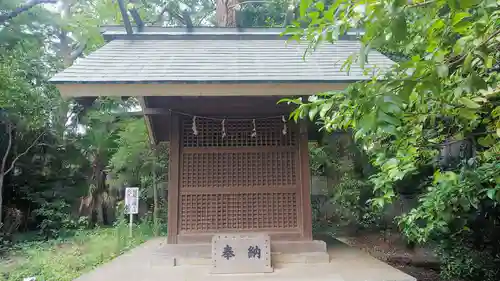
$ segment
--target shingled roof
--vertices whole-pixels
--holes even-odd
[[[303,59],[307,45],[286,40],[278,35],[284,30],[278,29],[253,29],[249,30],[227,29],[201,29],[188,32],[184,30],[163,28],[147,29],[128,37],[122,30],[110,29],[104,33],[105,38],[111,41],[85,58],[81,59],[72,66],[53,77],[50,82],[61,84],[137,84],[156,83],[160,84],[213,83],[345,83],[370,79],[371,74],[365,75],[358,64],[354,64],[348,73],[340,68],[351,54],[360,50],[360,43],[355,40],[341,40],[333,44],[324,44]],[[369,53],[366,67],[381,71],[394,63],[376,50]]]

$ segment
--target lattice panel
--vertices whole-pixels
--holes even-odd
[[[296,193],[231,193],[229,194],[181,194],[180,199],[180,230],[186,232],[199,232],[208,231],[231,230],[278,229],[298,228],[297,216]]]
[[[187,188],[230,188],[253,187],[279,187],[296,185],[296,151],[274,151],[272,152],[250,152],[232,153],[228,152],[200,153],[183,153],[182,157],[181,180],[181,190]]]
[[[223,139],[222,121],[200,118],[196,119],[196,128],[199,135],[195,135],[193,131],[193,122],[192,118],[184,118],[182,122],[182,145],[185,147],[214,147],[227,146],[231,147],[252,146],[292,146],[296,145],[296,124],[291,122],[286,122],[286,134],[283,134],[285,124],[281,118],[263,119],[255,119],[256,136],[252,138],[253,124],[252,120],[233,120],[229,119],[225,120],[224,125],[226,135]]]

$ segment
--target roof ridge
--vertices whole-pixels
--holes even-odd
[[[290,37],[289,35],[284,35],[286,28],[260,27],[241,28],[227,27],[195,27],[191,29],[184,27],[171,27],[149,26],[145,27],[139,32],[136,28],[133,34],[128,34],[123,26],[104,26],[101,30],[106,41],[117,39],[130,39],[173,40],[198,40],[200,39],[207,40],[273,40],[286,39]],[[340,39],[346,39],[350,40],[357,39],[362,32],[361,30],[352,30]]]

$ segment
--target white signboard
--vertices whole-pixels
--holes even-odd
[[[138,213],[139,201],[139,188],[135,187],[127,187],[125,193],[125,213],[128,214],[136,214]]]
[[[251,233],[245,234],[219,234],[212,237],[212,273],[225,273],[229,274],[238,273],[264,273],[273,272],[271,265],[271,260],[270,237],[266,234]]]

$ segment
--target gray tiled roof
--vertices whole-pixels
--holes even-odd
[[[340,67],[349,56],[360,49],[360,42],[341,40],[334,44],[323,44],[303,61],[303,56],[306,46],[290,41],[282,40],[192,40],[188,39],[176,40],[129,40],[115,39],[101,48],[50,79],[55,83],[233,83],[279,83],[338,82],[370,79],[370,75],[365,76],[358,63],[353,64],[349,74]],[[391,60],[375,51],[369,53],[367,66],[382,70],[393,64]]]

